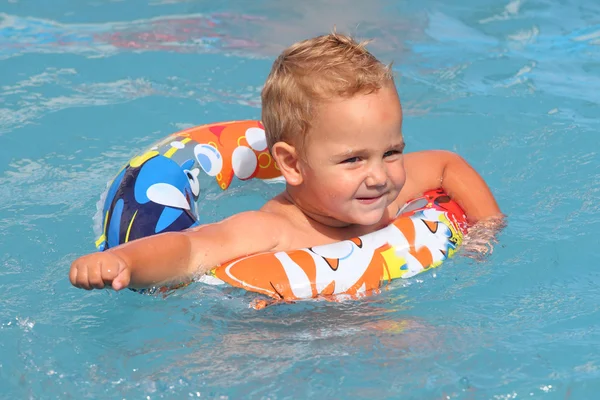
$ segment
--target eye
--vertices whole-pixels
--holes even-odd
[[[384,153],[384,158],[396,155],[402,154],[402,152],[398,150],[391,150]]]
[[[352,157],[347,159],[346,159],[341,162],[342,163],[355,163],[361,160],[360,159],[359,157]]]
[[[197,169],[189,170],[183,170],[186,175],[190,184],[191,189],[194,196],[197,198],[199,194],[200,190],[200,184],[198,179],[199,169],[195,168]]]
[[[199,144],[195,146],[194,151],[195,156],[200,166],[204,171],[204,172],[210,176],[215,176],[220,173],[223,165],[223,159],[218,149],[211,145],[207,144]]]

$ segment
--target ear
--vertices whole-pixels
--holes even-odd
[[[303,176],[301,172],[301,167],[299,163],[300,162],[298,153],[295,147],[285,142],[276,142],[271,149],[271,153],[288,184],[295,186],[300,185],[303,181]]]

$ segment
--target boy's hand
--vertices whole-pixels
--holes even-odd
[[[494,245],[498,243],[497,235],[506,227],[506,222],[503,216],[494,216],[479,221],[470,227],[462,243],[462,254],[477,261],[484,261],[487,257],[493,253]]]
[[[72,263],[69,276],[71,283],[76,287],[87,290],[98,289],[102,289],[106,286],[110,286],[117,291],[122,289],[128,286],[130,282],[131,272],[129,267],[123,259],[111,252],[104,252],[100,253],[93,253],[79,258]]]

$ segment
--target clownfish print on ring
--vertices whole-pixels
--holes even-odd
[[[356,238],[331,244],[283,252],[271,252],[244,257],[213,269],[211,274],[225,283],[263,294],[280,301],[292,301],[310,298],[324,298],[332,300],[361,297],[378,292],[384,283],[399,278],[408,278],[439,265],[449,257],[453,256],[461,242],[466,225],[466,217],[457,204],[450,200],[443,191],[433,190],[412,201],[393,223],[382,229]],[[414,208],[410,204],[419,206]]]

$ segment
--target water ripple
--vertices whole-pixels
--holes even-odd
[[[170,98],[192,99],[201,104],[216,102],[227,104],[237,104],[256,108],[260,108],[260,87],[247,86],[241,87],[234,85],[230,87],[215,88],[210,81],[196,82],[176,77],[168,77],[163,82],[153,81],[143,77],[123,79],[109,82],[83,83],[76,82],[80,79],[77,70],[70,68],[47,68],[44,72],[15,83],[3,86],[0,90],[0,134],[8,132],[32,123],[47,114],[76,107],[102,106],[123,103],[151,96]],[[58,90],[63,94],[54,94]]]

